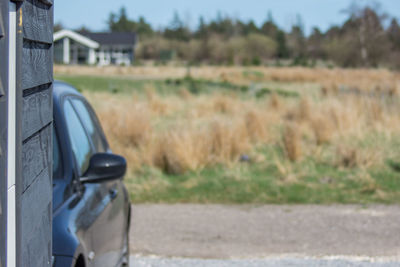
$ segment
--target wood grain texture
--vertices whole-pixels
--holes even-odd
[[[53,64],[52,55],[52,46],[42,44],[28,41],[24,41],[22,55],[22,89],[26,89],[35,87],[44,84],[51,83],[53,80],[53,73],[52,68]]]
[[[52,246],[51,248],[52,232],[52,194],[48,193],[52,191],[51,175],[49,178],[49,170],[42,172],[21,197],[21,240],[22,244],[21,249],[22,266],[51,266]]]
[[[53,120],[52,115],[52,86],[43,91],[38,92],[27,96],[23,98],[23,102],[22,125],[22,132],[23,140],[25,140],[41,129],[46,125],[47,125]]]
[[[36,179],[42,175],[47,172],[47,177],[51,177],[50,168],[52,160],[52,144],[51,125],[50,125],[29,139],[22,147],[22,192],[25,192]],[[51,191],[46,193],[51,195]]]
[[[53,5],[54,1],[53,3],[53,0],[39,0],[43,3],[49,5]]]
[[[7,127],[0,127],[0,177],[6,177],[6,166],[5,168],[6,163],[5,160],[7,144]],[[6,102],[4,99],[0,99],[0,113],[1,111],[0,115],[0,125],[5,125],[7,120],[6,115],[7,115]],[[5,180],[7,179],[2,179]],[[0,183],[1,185],[1,180]]]
[[[17,228],[21,231],[18,233],[17,258],[20,266],[51,266],[52,246],[52,128],[53,112],[52,101],[53,63],[53,0],[26,0],[21,2],[21,6],[23,18],[22,32],[23,42],[21,50],[16,51],[21,59],[18,77],[20,83],[18,104],[21,121],[20,134],[18,138],[21,154],[18,155],[21,163],[17,195],[19,204],[17,208],[18,217]]]
[[[23,16],[24,21],[23,26],[23,37],[28,40],[41,42],[43,43],[52,44],[53,40],[53,7],[46,4],[42,1],[36,0],[26,0],[23,5]]]

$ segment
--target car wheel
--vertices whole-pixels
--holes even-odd
[[[129,267],[129,260],[130,256],[129,249],[129,234],[127,233],[124,239],[123,254],[122,262],[121,266],[124,267]]]

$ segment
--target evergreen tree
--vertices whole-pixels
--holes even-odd
[[[284,31],[280,30],[278,30],[276,34],[276,38],[275,39],[277,43],[277,58],[281,59],[285,59],[289,57],[289,50],[287,46],[286,37],[286,35]]]
[[[261,33],[262,33],[271,38],[276,38],[278,31],[279,30],[273,19],[271,11],[270,13],[269,11],[266,22],[262,25],[261,29]]]
[[[391,22],[390,26],[387,31],[388,33],[389,40],[391,41],[393,49],[398,50],[400,50],[400,27],[398,23],[397,19],[393,18]]]
[[[292,53],[293,59],[293,64],[296,65],[307,65],[307,47],[306,38],[304,32],[304,24],[300,15],[297,15],[297,20],[296,24],[292,26],[292,29],[289,35],[290,41],[290,49]]]
[[[326,56],[325,51],[323,46],[325,37],[318,27],[314,27],[310,36],[308,39],[307,46],[307,51],[310,57],[315,60],[318,59],[325,59]]]
[[[144,18],[140,17],[138,22],[135,21],[128,18],[126,8],[122,7],[119,12],[119,14],[117,14],[111,13],[107,22],[109,30],[112,32],[134,32],[139,34],[140,35],[150,35],[154,33],[154,32],[150,24],[146,22]]]
[[[173,39],[183,41],[189,41],[191,37],[191,34],[189,30],[184,24],[179,15],[177,12],[175,12],[172,20],[169,27],[164,31],[164,36],[168,39]]]

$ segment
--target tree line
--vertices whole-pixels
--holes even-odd
[[[257,65],[268,64],[282,64],[291,65],[314,66],[320,62],[343,67],[381,67],[400,68],[400,27],[396,18],[391,17],[384,12],[376,5],[360,6],[354,3],[344,11],[349,16],[342,25],[332,26],[324,32],[317,27],[313,28],[311,33],[306,35],[301,17],[297,16],[297,21],[288,32],[278,26],[270,12],[264,23],[258,27],[253,21],[243,21],[219,14],[212,21],[206,21],[203,17],[199,18],[198,26],[194,31],[182,20],[178,13],[175,13],[171,22],[165,29],[156,30],[141,16],[137,21],[129,18],[125,8],[121,8],[117,14],[111,13],[107,22],[108,30],[114,32],[136,32],[140,40],[137,47],[136,56],[138,60],[154,60],[158,61],[181,60],[193,63]]]

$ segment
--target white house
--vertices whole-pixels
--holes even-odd
[[[60,64],[80,64],[99,65],[101,66],[114,64],[115,65],[131,65],[134,59],[134,54],[136,43],[136,33],[120,33],[116,32],[110,33],[79,33],[69,30],[62,30],[54,34],[54,62]]]

